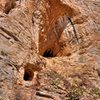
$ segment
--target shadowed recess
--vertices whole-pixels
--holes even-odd
[[[25,69],[24,74],[23,80],[24,79],[26,81],[31,81],[33,79],[34,73],[33,74],[32,70],[28,69]]]
[[[53,50],[49,49],[48,49],[44,52],[43,57],[54,57]]]

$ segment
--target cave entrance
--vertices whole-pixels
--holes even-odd
[[[24,74],[23,80],[24,79],[26,81],[32,81],[34,74],[32,71],[33,70],[27,69],[25,69]]]
[[[55,57],[52,49],[47,49],[48,50],[45,50],[44,54],[43,52],[43,57]]]
[[[39,51],[40,55],[42,55],[44,57],[48,57],[63,56],[70,56],[71,54],[72,51],[73,53],[73,46],[77,46],[78,41],[79,43],[76,30],[74,24],[73,20],[65,14],[66,15],[61,16],[56,20],[48,27],[47,26],[47,30],[46,30],[41,34],[39,34]]]

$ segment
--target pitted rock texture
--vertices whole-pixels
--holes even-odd
[[[100,0],[0,0],[0,100],[99,100],[100,96],[100,18],[99,20],[100,14]]]

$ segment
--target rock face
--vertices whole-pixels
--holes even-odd
[[[99,100],[100,96],[100,18],[99,20],[100,14],[100,0],[0,0],[0,100]]]

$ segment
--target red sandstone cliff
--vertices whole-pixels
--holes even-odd
[[[100,98],[100,18],[100,0],[0,0],[0,100],[99,100]]]

